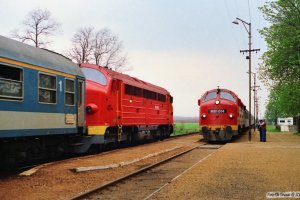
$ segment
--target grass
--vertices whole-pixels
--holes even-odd
[[[193,132],[199,132],[199,124],[197,123],[176,123],[174,126],[174,133],[170,135],[179,135],[188,133]],[[267,125],[267,131],[268,133],[272,133],[277,134],[282,132],[278,129],[277,129],[275,125]],[[295,135],[300,136],[300,135],[299,131],[298,133],[294,133]]]
[[[277,129],[275,125],[267,125],[267,132],[278,133],[280,133],[280,129]]]
[[[176,123],[174,126],[174,133],[171,135],[179,135],[188,133],[193,132],[199,132],[199,124],[197,123]]]

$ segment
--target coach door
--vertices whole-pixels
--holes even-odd
[[[85,113],[84,110],[85,112],[84,106],[85,102],[84,101],[84,94],[85,96],[84,90],[85,86],[84,85],[84,81],[82,80],[78,80],[78,102],[77,100],[78,104],[78,117],[77,119],[78,127],[83,127],[84,125],[85,118],[84,120]]]

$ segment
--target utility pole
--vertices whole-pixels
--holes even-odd
[[[253,88],[254,96],[253,98],[254,102],[254,133],[256,129],[257,120],[258,116],[258,105],[257,92],[260,87],[261,86],[257,86],[256,83],[256,73],[253,73],[254,79],[254,86],[251,88]]]
[[[259,102],[259,98],[257,95],[256,98],[257,96],[256,101],[256,109],[257,123],[258,121],[259,115],[258,117],[259,110],[259,106],[258,108]]]
[[[249,46],[248,50],[240,50],[240,53],[249,53],[249,56],[245,56],[247,57],[245,58],[249,60],[249,117],[249,126],[248,141],[251,142],[251,52],[256,52],[261,50],[259,49],[252,49],[251,46],[251,36],[252,38],[251,31],[251,23],[246,22],[239,18],[236,18],[236,20],[232,22],[237,25],[239,24],[238,21],[241,21],[246,30],[248,34],[249,42]],[[247,29],[246,25],[248,25],[249,28]]]
[[[256,103],[255,101],[256,105],[256,115],[257,119],[256,117],[256,123],[258,123],[259,117],[258,112],[259,114],[259,106],[258,108],[259,102],[259,98],[256,93]]]

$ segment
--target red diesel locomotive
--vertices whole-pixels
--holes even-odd
[[[86,127],[88,136],[96,136],[97,140],[96,144],[104,144],[124,142],[129,143],[137,141],[152,139],[162,139],[170,136],[173,131],[173,108],[172,106],[173,98],[168,91],[162,88],[130,76],[95,65],[87,64],[81,64],[80,66],[86,78]]]
[[[220,89],[219,88],[206,91],[198,101],[198,105],[200,106],[199,113],[199,119],[200,133],[203,134],[204,139],[209,142],[218,141],[230,141],[234,135],[236,136],[249,126],[248,117],[249,112],[246,109],[246,107],[234,92],[226,89]]]

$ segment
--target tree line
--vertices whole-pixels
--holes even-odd
[[[118,71],[122,71],[126,70],[127,58],[123,51],[123,46],[121,41],[107,28],[96,30],[92,27],[80,27],[73,36],[72,40],[72,47],[67,51],[65,56],[78,63],[89,63],[98,65]],[[12,31],[12,37],[26,43],[32,44],[37,47],[44,48],[52,41],[48,38],[60,30],[61,24],[51,17],[51,13],[46,9],[36,9],[31,11],[30,11],[25,19],[22,23],[23,27],[22,29],[16,29]]]
[[[268,49],[262,56],[262,62],[259,68],[260,79],[267,85],[270,90],[269,98],[266,109],[266,118],[270,121],[275,121],[279,117],[283,117],[300,116],[300,35],[300,0],[279,0],[274,1],[268,2],[263,6],[259,8],[264,15],[264,17],[271,25],[260,30],[260,34],[264,36]]]

